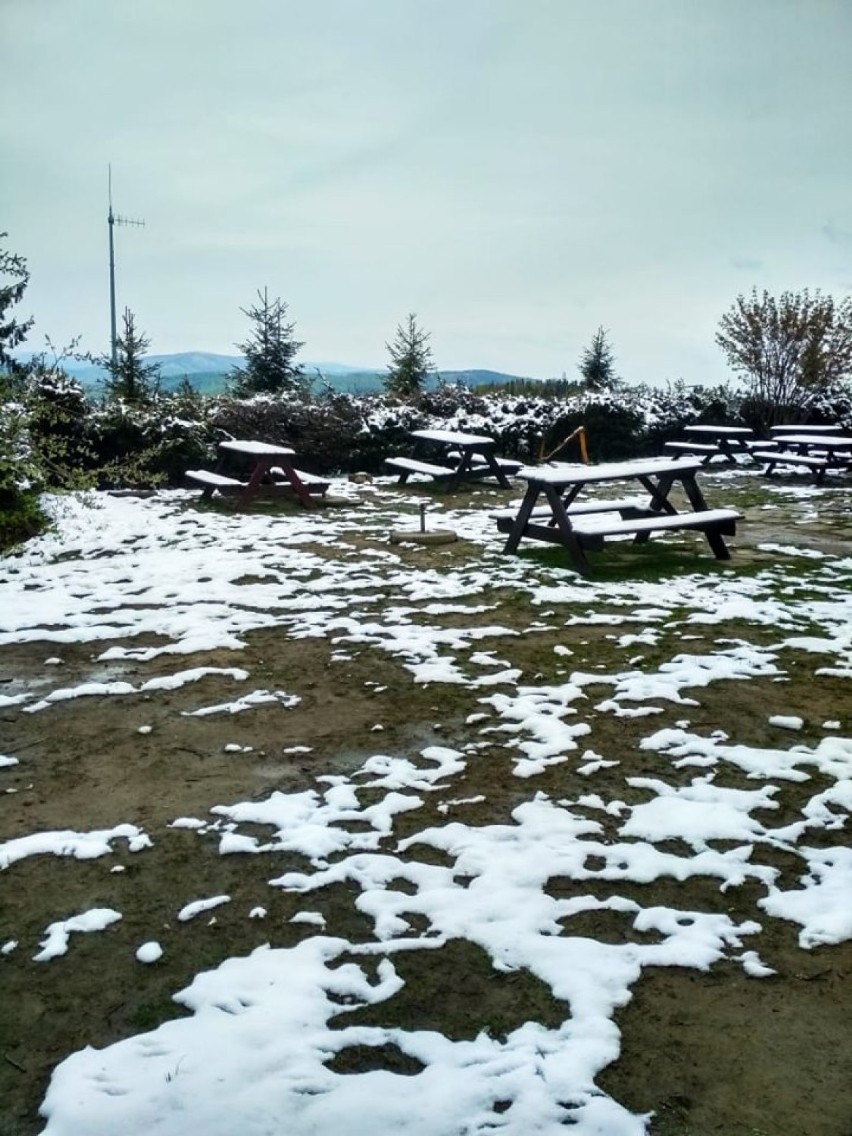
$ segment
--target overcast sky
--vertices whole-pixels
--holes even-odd
[[[118,310],[129,307],[157,353],[199,350],[232,353],[250,329],[242,313],[262,287],[285,300],[304,345],[302,359],[385,366],[385,343],[410,311],[430,333],[436,365],[445,369],[486,367],[539,378],[569,374],[599,325],[609,330],[620,374],[630,382],[717,382],[728,377],[713,336],[719,319],[740,291],[818,288],[842,297],[852,290],[852,0],[203,0],[0,0],[0,72],[3,90],[0,226],[7,248],[26,257],[33,276],[21,313],[36,316],[32,347],[82,334],[85,349],[109,350],[107,174],[111,162],[115,213],[145,219],[145,228],[115,228]]]

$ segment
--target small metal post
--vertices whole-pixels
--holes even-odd
[[[426,529],[425,521],[426,507],[426,502],[421,502],[419,507],[420,509],[420,531],[425,533]]]

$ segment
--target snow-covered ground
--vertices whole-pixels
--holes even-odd
[[[601,582],[525,557],[504,557],[490,509],[438,506],[441,527],[456,528],[470,544],[471,555],[442,562],[399,554],[385,540],[390,527],[418,524],[416,498],[388,485],[353,488],[340,484],[333,492],[359,495],[357,508],[273,516],[194,510],[190,494],[56,501],[56,529],[1,563],[0,646],[33,642],[48,646],[51,679],[35,689],[8,683],[0,705],[37,718],[68,699],[111,699],[176,690],[199,691],[190,714],[249,714],[259,705],[297,706],[300,693],[259,686],[239,658],[247,634],[277,627],[291,639],[329,639],[340,656],[365,645],[388,654],[418,683],[463,685],[478,694],[465,743],[400,754],[376,752],[353,774],[318,770],[314,789],[211,805],[207,816],[175,816],[172,823],[218,843],[221,854],[270,858],[269,887],[304,897],[300,919],[312,931],[293,948],[263,947],[202,974],[174,996],[193,1014],[103,1049],[83,1048],[57,1066],[42,1107],[49,1136],[222,1136],[282,1133],[368,1136],[555,1132],[639,1136],[648,1122],[599,1089],[595,1079],[620,1053],[615,1015],[646,967],[708,968],[732,960],[756,983],[774,972],[761,953],[761,928],[772,919],[796,923],[803,952],[852,938],[852,854],[845,826],[852,801],[852,700],[810,722],[784,705],[784,652],[797,651],[817,660],[813,677],[852,678],[852,560],[777,543],[778,559],[753,569],[689,574],[673,580]],[[557,1029],[530,1021],[507,1036],[460,1042],[428,1030],[328,1025],[345,1008],[389,1002],[403,986],[394,962],[403,952],[433,950],[459,937],[485,950],[498,972],[529,971],[571,1010]],[[630,652],[628,664],[591,672],[572,669],[570,646],[559,647],[548,676],[526,674],[512,658],[511,642],[523,638],[494,597],[495,586],[523,596],[540,615],[539,627],[606,628],[613,646]],[[0,888],[15,888],[15,864],[32,855],[102,858],[124,841],[142,863],[157,835],[116,816],[112,827],[95,831],[15,832],[0,843]],[[709,732],[690,724],[703,690],[722,679],[777,681],[779,700],[764,710],[772,745],[746,745],[730,721]],[[483,747],[497,740],[526,799],[505,824],[469,824],[454,782]],[[723,893],[748,882],[761,888],[758,918],[736,921],[725,912],[648,906],[618,895],[617,884],[711,879]],[[59,913],[38,944],[19,941],[11,925],[0,931],[0,968],[19,951],[50,966],[73,964],[74,934],[97,934],[123,917],[110,907]],[[671,779],[630,775],[629,765],[595,751],[597,722],[647,718],[641,749],[670,761]],[[62,650],[79,642],[94,645],[102,662],[172,660],[168,673],[145,681],[63,682]],[[319,888],[339,882],[357,886],[357,906],[374,924],[370,941],[350,942],[329,932],[310,902]],[[390,1045],[422,1063],[422,1071],[406,1077],[384,1070],[342,1075],[328,1068],[329,1057],[351,1047]],[[616,944],[570,934],[571,917],[599,908],[619,913],[634,927],[636,939]],[[230,902],[229,895],[197,895],[186,880],[175,899],[175,918],[189,921]],[[540,792],[535,779],[559,764],[581,772],[586,790],[567,797]],[[797,817],[772,824],[781,785],[819,781]],[[784,886],[762,851],[793,855],[801,866],[795,887]],[[735,625],[761,634],[720,637],[711,650],[693,648],[698,631]],[[652,665],[644,657],[676,623],[683,649]],[[234,651],[233,667],[184,666],[181,659],[211,650]],[[589,886],[589,893],[557,899],[545,887],[555,875]],[[154,927],[138,944],[139,966],[156,965],[162,952]],[[210,704],[201,693],[209,675],[233,684],[233,698]],[[278,874],[273,863],[281,850],[300,852],[309,868]],[[446,820],[411,830],[427,800]],[[417,846],[443,852],[447,867],[406,855]],[[19,757],[0,754],[0,785]],[[613,886],[608,899],[593,895],[601,880]],[[614,771],[625,793],[612,793]]]

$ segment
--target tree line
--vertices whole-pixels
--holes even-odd
[[[852,297],[841,299],[805,288],[797,292],[784,291],[778,298],[754,288],[749,296],[739,295],[721,319],[715,339],[733,373],[744,379],[750,399],[763,407],[766,424],[805,412],[812,399],[849,380],[852,375]],[[305,344],[296,338],[295,323],[288,319],[288,303],[262,289],[251,306],[240,309],[250,322],[250,333],[244,342],[236,344],[245,362],[229,374],[229,388],[236,397],[290,392],[308,396],[310,382],[296,356]],[[115,356],[86,357],[106,371],[105,397],[135,403],[155,398],[159,389],[159,367],[144,360],[151,340],[137,328],[134,313],[125,308]],[[388,394],[403,399],[421,398],[429,375],[435,374],[430,333],[419,325],[415,313],[409,313],[385,347],[390,357],[383,385]],[[30,277],[25,258],[0,247],[0,372],[7,381],[26,373],[28,365],[20,363],[12,353],[24,342],[35,321],[16,319],[14,309],[22,300]],[[600,325],[577,365],[583,389],[597,391],[616,386],[615,358],[607,329]],[[573,388],[565,378],[550,381],[554,392]]]
[[[102,366],[105,376],[100,404],[93,404],[62,368],[63,355],[45,336],[53,360],[44,352],[23,363],[18,354],[34,323],[17,315],[29,281],[26,259],[3,248],[4,233],[0,233],[0,547],[40,526],[36,491],[44,487],[169,483],[178,485],[181,471],[204,459],[219,430],[294,444],[327,470],[380,467],[382,452],[405,443],[407,431],[429,416],[447,419],[466,407],[480,418],[488,409],[488,387],[472,392],[439,383],[438,391],[427,389],[427,380],[435,374],[430,335],[410,312],[389,342],[384,396],[395,408],[392,422],[383,410],[381,430],[370,420],[369,398],[338,395],[328,387],[317,394],[297,357],[302,346],[285,302],[263,289],[243,312],[249,323],[248,336],[238,346],[244,361],[228,375],[228,396],[205,400],[187,381],[168,397],[160,391],[159,367],[147,361],[148,337],[138,329],[133,313],[125,308],[114,356],[81,356]],[[852,403],[848,394],[852,363],[852,301],[805,290],[776,297],[755,291],[739,296],[720,320],[716,340],[732,372],[745,384],[735,401],[721,388],[690,399],[682,382],[670,390],[662,415],[669,430],[693,421],[743,422],[759,430]],[[499,440],[528,461],[535,441],[551,431],[551,444],[579,423],[576,407],[583,406],[588,426],[594,419],[600,458],[626,456],[666,440],[658,431],[648,433],[629,396],[637,390],[618,376],[609,331],[600,325],[575,365],[579,376],[539,382],[519,380],[492,390],[495,408],[511,398],[517,420]],[[539,420],[522,422],[524,404],[535,410]],[[551,410],[541,411],[542,401],[550,400]]]

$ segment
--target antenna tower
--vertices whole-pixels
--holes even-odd
[[[111,164],[108,168],[108,188],[109,208],[108,212],[109,250],[110,304],[111,328],[111,362],[114,369],[117,363],[117,342],[116,319],[114,238],[114,229],[116,225],[144,227],[144,220],[129,218],[114,214],[112,202],[111,183]]]

